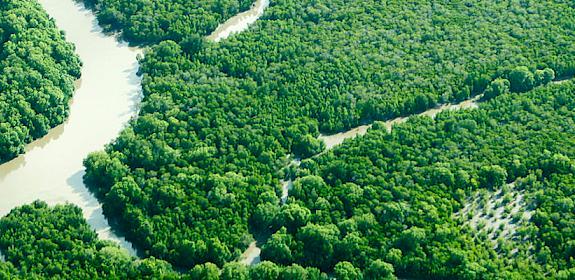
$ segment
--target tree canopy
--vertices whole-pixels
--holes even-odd
[[[257,235],[267,237],[285,226],[285,230],[271,237],[266,255],[280,264],[296,263],[329,271],[344,260],[363,272],[378,260],[392,265],[396,274],[443,276],[462,275],[471,268],[476,269],[494,251],[455,233],[448,222],[439,240],[452,240],[453,249],[442,247],[436,258],[430,261],[428,243],[436,239],[428,227],[440,227],[453,212],[452,191],[460,188],[464,195],[477,188],[495,189],[522,174],[530,146],[523,146],[520,154],[496,161],[493,154],[508,155],[517,136],[509,131],[493,130],[491,142],[510,140],[485,152],[482,159],[465,168],[458,165],[458,156],[444,162],[433,161],[440,151],[423,149],[425,143],[432,147],[444,134],[424,132],[433,128],[431,119],[415,119],[417,133],[405,133],[397,152],[382,139],[370,142],[374,155],[345,158],[343,149],[304,163],[304,171],[313,177],[295,184],[294,198],[301,199],[300,210],[280,206],[282,170],[292,158],[311,158],[325,149],[315,138],[321,133],[340,131],[362,123],[420,112],[444,102],[463,100],[491,89],[491,104],[507,105],[503,101],[551,81],[555,75],[560,78],[574,74],[573,9],[566,1],[500,1],[432,3],[428,1],[395,2],[377,1],[307,1],[273,0],[263,17],[247,30],[217,44],[200,39],[201,31],[186,38],[160,37],[166,40],[152,46],[141,60],[144,99],[139,115],[106,150],[92,155],[84,162],[87,169],[85,180],[104,205],[104,211],[147,256],[154,256],[186,269],[208,262],[221,266],[238,258]],[[455,115],[442,130],[456,137],[497,125],[471,115]],[[410,208],[411,196],[397,196],[413,184],[400,172],[419,165],[417,181],[422,186],[437,186],[438,197],[430,195]],[[568,129],[538,124],[536,128],[521,124],[534,116],[516,113],[501,122],[517,123],[525,132],[552,131],[556,134]],[[413,150],[418,154],[396,164],[383,157]],[[370,181],[368,185],[358,184],[357,178],[376,176],[371,171],[393,179]],[[524,99],[515,107],[534,109],[539,99]],[[383,239],[364,239],[373,232],[386,232]],[[453,138],[449,148],[457,151],[463,140]],[[455,265],[444,270],[437,268],[452,258]],[[470,262],[461,262],[457,257],[470,251]],[[520,161],[514,170],[508,168],[515,158]],[[472,147],[487,140],[473,138]],[[128,23],[118,25],[125,31],[131,27]],[[465,159],[470,150],[456,154]],[[342,189],[334,190],[340,179]],[[376,201],[362,204],[369,197]],[[542,140],[524,135],[531,141]],[[321,261],[310,256],[322,255]],[[479,111],[496,113],[497,109]]]
[[[23,151],[24,145],[35,139],[45,135],[50,129],[62,123],[68,115],[69,102],[74,90],[74,81],[80,77],[80,61],[74,52],[74,46],[65,41],[63,33],[56,28],[54,23],[35,0],[3,0],[0,5],[0,163],[12,159]]]
[[[412,278],[492,279],[502,275],[519,278],[570,277],[573,270],[571,245],[575,237],[570,229],[574,220],[572,216],[574,171],[575,144],[574,132],[575,84],[571,81],[537,88],[525,93],[507,93],[480,104],[479,109],[441,112],[436,118],[414,117],[406,123],[395,126],[391,132],[377,122],[365,136],[356,138],[323,155],[303,161],[287,204],[309,212],[307,223],[274,233],[263,249],[262,256],[268,260],[282,263],[287,255],[292,262],[321,268],[326,271],[333,269],[344,278],[354,274],[355,269],[361,269],[366,277],[375,273],[386,275],[394,271],[398,276]],[[527,223],[518,225],[517,235],[507,240],[491,240],[482,238],[460,222],[468,217],[457,218],[457,213],[468,203],[466,199],[479,190],[506,190],[511,184],[525,193],[528,206],[520,211],[535,211]]]
[[[15,208],[7,216],[0,218],[0,249],[5,259],[0,262],[0,279],[113,279],[218,280],[293,280],[297,279],[328,280],[327,276],[314,268],[304,268],[298,265],[281,266],[268,262],[250,267],[234,262],[228,263],[221,268],[212,263],[199,264],[188,271],[177,271],[167,262],[153,258],[137,259],[128,255],[128,252],[120,248],[114,242],[98,240],[96,233],[92,230],[83,217],[81,209],[70,204],[53,206],[48,206],[45,202],[38,201]]]
[[[197,1],[175,0],[81,0],[88,6],[95,10],[99,23],[108,31],[122,31],[123,37],[133,43],[142,44],[158,43],[163,40],[182,40],[192,34],[206,35],[214,31],[218,25],[234,15],[249,8],[252,3],[252,0],[209,0]]]
[[[18,208],[0,221],[0,246],[8,262],[0,262],[1,273],[24,277],[101,278],[286,279],[327,279],[327,273],[341,279],[392,279],[397,276],[406,278],[475,279],[570,278],[574,277],[573,186],[575,83],[548,84],[555,79],[569,77],[575,73],[575,8],[570,1],[397,1],[273,0],[263,16],[248,30],[217,44],[201,38],[232,14],[249,6],[247,1],[84,0],[108,31],[122,30],[124,38],[136,44],[151,44],[140,61],[144,99],[138,116],[105,151],[93,153],[85,161],[85,182],[103,204],[104,213],[147,258],[136,262],[110,243],[99,241],[73,205],[51,208],[40,202]],[[31,63],[18,72],[32,85],[51,83],[63,92],[54,101],[67,100],[80,63],[70,54],[72,47],[54,47],[45,59],[35,60],[37,53],[11,43],[20,29],[30,33],[37,22],[10,12],[2,22],[3,52],[14,51],[1,59],[8,75],[19,60]],[[501,192],[513,186],[523,193],[532,217],[519,224],[511,239],[492,240],[464,224],[459,212],[476,192]],[[0,109],[11,113],[0,129],[6,143],[22,143],[44,132],[58,121],[28,121],[19,126],[28,102],[33,111],[42,108],[65,112],[51,102],[14,98]],[[415,117],[389,131],[380,121],[424,111],[439,104],[467,99],[483,92],[485,99],[479,109],[441,113],[435,118]],[[338,132],[367,122],[375,122],[370,132],[328,152],[317,138],[322,133]],[[255,238],[261,244],[263,263],[248,268],[234,262]],[[287,203],[282,205],[280,179],[287,179],[283,170],[294,160],[302,160],[296,176]],[[3,98],[12,97],[10,89],[18,79],[11,78],[0,84]],[[63,39],[48,19],[44,27],[60,39],[38,44],[41,48]],[[49,71],[33,76],[47,62],[55,62],[61,72]],[[9,157],[20,150],[7,148]]]
[[[119,248],[115,243],[100,240],[84,219],[81,209],[72,205],[63,205],[50,207],[44,202],[37,201],[31,204],[15,208],[6,216],[0,219],[0,249],[6,261],[0,262],[0,277],[4,273],[5,279],[117,279],[175,279],[181,278],[167,262],[151,258],[137,261],[124,250]]]

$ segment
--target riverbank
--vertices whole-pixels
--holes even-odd
[[[83,183],[84,168],[83,161],[89,153],[104,149],[105,145],[113,141],[125,127],[131,118],[137,116],[139,103],[141,99],[141,79],[138,75],[138,65],[137,56],[143,53],[141,49],[129,47],[128,43],[121,42],[113,35],[105,34],[91,11],[72,0],[39,0],[40,4],[55,21],[58,28],[66,33],[66,40],[76,45],[76,52],[83,62],[82,77],[76,84],[76,91],[70,106],[70,115],[65,123],[52,129],[47,135],[27,145],[24,154],[0,166],[0,216],[4,216],[15,207],[38,200],[46,201],[50,205],[66,203],[72,203],[82,208],[84,216],[93,229],[98,233],[99,238],[113,241],[119,244],[134,256],[138,255],[132,244],[113,232],[106,218],[103,214],[101,204],[90,192]],[[232,17],[211,34],[210,38],[217,42],[245,29],[262,15],[270,1],[258,0],[250,10]]]
[[[227,38],[233,34],[239,33],[245,30],[262,16],[265,10],[269,5],[269,0],[256,0],[249,10],[238,14],[218,26],[215,31],[205,38],[211,41],[218,42],[222,40]]]
[[[94,196],[86,189],[82,178],[84,173],[83,160],[91,152],[101,150],[117,136],[131,118],[136,115],[140,96],[140,79],[137,75],[138,65],[136,57],[141,51],[119,42],[115,38],[104,35],[92,13],[72,0],[38,0],[42,6],[55,21],[58,28],[65,32],[67,41],[72,42],[76,47],[76,51],[83,63],[81,80],[77,83],[75,93],[71,103],[69,117],[65,123],[53,129],[45,136],[27,145],[24,154],[0,166],[0,216],[4,216],[15,207],[38,200],[43,200],[50,204],[72,203],[81,207],[88,222],[96,231],[100,238],[116,242],[135,256],[136,252],[129,242],[114,233],[103,214],[101,206]]]
[[[394,125],[406,122],[410,117],[417,116],[427,116],[433,118],[441,112],[449,110],[457,110],[473,108],[477,108],[482,95],[480,95],[473,98],[457,103],[449,103],[441,105],[435,108],[430,109],[421,113],[410,116],[396,118],[383,122],[383,123],[390,133]],[[352,139],[358,136],[365,135],[372,126],[372,124],[368,124],[353,128],[347,131],[329,135],[322,134],[317,138],[326,144],[326,152],[341,144],[347,139]]]

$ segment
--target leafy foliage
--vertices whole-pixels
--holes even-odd
[[[0,248],[5,257],[7,262],[1,262],[0,273],[9,274],[7,278],[38,279],[157,279],[179,279],[179,275],[172,270],[171,265],[163,261],[152,258],[136,261],[114,243],[98,240],[96,234],[86,222],[82,215],[82,210],[75,206],[67,205],[49,207],[43,202],[37,201],[33,203],[13,209],[8,215],[0,219]]]
[[[248,9],[253,2],[249,0],[209,0],[197,1],[175,0],[155,0],[151,1],[139,0],[80,0],[95,10],[100,25],[109,31],[123,30],[123,37],[134,43],[157,43],[165,39],[181,40],[192,34],[206,35],[215,30],[218,25],[235,14]]]
[[[532,226],[523,230],[534,245],[534,256],[538,261],[557,273],[557,278],[566,279],[573,277],[575,269],[571,260],[575,257],[575,235],[572,231],[575,220],[573,199],[575,199],[573,192],[575,181],[573,160],[566,157],[568,166],[567,170],[554,168],[550,170],[541,170],[532,174],[522,181],[522,185],[527,191],[535,213],[531,218]]]
[[[73,205],[51,208],[40,202],[17,208],[0,221],[0,246],[8,262],[0,264],[1,277],[44,278],[103,278],[294,279],[326,279],[320,271],[331,272],[340,279],[380,279],[394,276],[461,279],[543,277],[571,278],[575,273],[571,258],[575,257],[572,186],[573,180],[575,87],[573,83],[533,88],[575,73],[573,35],[573,4],[566,1],[470,1],[389,3],[382,1],[273,1],[265,16],[250,30],[217,45],[200,38],[231,15],[248,7],[249,1],[137,1],[86,0],[107,30],[123,30],[125,37],[135,43],[156,43],[141,61],[145,99],[139,116],[105,152],[95,153],[86,160],[86,181],[104,204],[104,210],[150,258],[136,262],[111,243],[99,241]],[[16,156],[25,144],[63,121],[80,64],[71,46],[35,2],[3,0],[1,7],[0,100],[0,161]],[[452,217],[463,205],[466,196],[479,189],[498,189],[519,178],[535,214],[519,236],[529,239],[533,247],[523,246],[514,255],[472,235]],[[416,118],[390,132],[377,122],[367,136],[346,142],[342,147],[314,158],[326,147],[316,139],[320,132],[338,131],[369,121],[418,112],[444,102],[463,99],[485,91],[488,102],[478,110],[440,114],[436,119]],[[279,206],[279,179],[288,154],[305,159],[287,205]],[[261,256],[272,261],[248,268],[231,263],[253,239],[252,232],[267,236]],[[180,275],[158,257],[189,271]]]
[[[528,81],[513,79],[512,91],[530,90],[535,83],[534,70],[546,68],[555,69],[559,78],[575,74],[571,28],[574,20],[572,7],[564,1],[525,1],[517,2],[483,1],[476,3],[465,1],[434,2],[424,1],[397,2],[375,1],[303,1],[281,0],[272,2],[263,17],[249,30],[216,45],[208,45],[205,51],[193,55],[194,59],[213,66],[228,76],[257,82],[260,98],[274,100],[268,106],[275,107],[282,104],[277,113],[293,118],[308,116],[318,121],[320,130],[325,132],[340,131],[357,125],[367,120],[381,120],[422,111],[439,103],[466,99],[473,95],[481,93],[494,78],[520,75],[524,70]],[[515,69],[521,65],[527,65],[522,69]]]
[[[342,146],[321,156],[303,161],[288,202],[311,212],[308,223],[287,231],[281,229],[270,238],[275,245],[281,239],[283,245],[264,246],[262,254],[268,260],[281,262],[288,255],[295,262],[346,275],[355,273],[355,267],[363,269],[368,277],[379,267],[388,267],[382,261],[387,262],[399,277],[489,279],[497,276],[541,278],[545,276],[564,277],[574,268],[571,261],[575,237],[569,229],[574,221],[572,214],[575,144],[575,83],[538,87],[526,93],[504,94],[480,105],[479,109],[440,113],[436,118],[418,117],[396,127],[388,134],[386,127],[376,122],[366,136],[345,142]],[[520,249],[515,253],[506,252],[502,249],[494,250],[492,242],[471,237],[468,229],[462,227],[453,216],[465,203],[464,197],[480,189],[496,189],[519,179],[520,188],[525,190],[535,212],[530,225],[520,229],[520,240],[531,240],[536,244],[530,248],[529,243],[512,243]]]
[[[24,145],[46,134],[50,128],[62,123],[68,115],[68,105],[74,89],[74,81],[80,77],[80,60],[74,53],[74,46],[64,41],[63,35],[35,0],[1,0],[0,5],[0,162],[4,162],[15,157],[23,151]]]
[[[281,266],[268,262],[249,267],[233,262],[225,264],[221,269],[212,263],[208,263],[197,265],[187,272],[176,272],[167,262],[151,258],[137,260],[112,242],[98,240],[97,236],[83,218],[81,209],[69,204],[50,207],[45,202],[38,201],[13,209],[7,216],[0,219],[0,248],[6,260],[0,262],[0,279],[151,279],[238,280],[291,280],[296,279],[327,280],[327,276],[314,268],[304,268],[298,265]]]
[[[544,139],[525,136],[524,147],[516,148],[516,131],[496,129],[507,122],[519,124],[525,133],[542,131],[561,135],[568,127],[527,126],[520,123],[539,118],[528,113],[538,107],[526,98],[514,106],[526,113],[510,115],[499,126],[471,113],[445,121],[443,130],[434,131],[433,121],[419,118],[413,133],[396,132],[393,141],[383,137],[385,129],[380,127],[366,140],[370,147],[348,147],[304,164],[311,176],[296,183],[294,193],[302,209],[279,207],[280,169],[287,164],[286,154],[306,158],[325,148],[314,139],[321,132],[339,131],[361,123],[422,111],[439,103],[467,98],[491,87],[492,96],[508,96],[507,91],[522,92],[553,79],[548,69],[555,69],[559,77],[574,74],[573,8],[567,1],[452,1],[445,3],[422,1],[401,2],[371,1],[273,1],[264,16],[249,30],[218,44],[202,41],[196,33],[186,38],[150,35],[150,42],[171,38],[152,47],[141,61],[144,97],[140,116],[102,153],[93,154],[85,161],[87,182],[103,203],[106,215],[116,221],[146,255],[158,257],[184,269],[208,262],[220,266],[237,258],[253,239],[252,234],[271,234],[285,225],[285,230],[272,237],[266,255],[281,264],[295,262],[329,271],[342,261],[350,262],[354,268],[383,267],[377,260],[392,264],[396,273],[439,277],[481,275],[485,264],[494,272],[507,266],[487,261],[494,251],[457,233],[448,217],[457,208],[452,193],[457,188],[467,191],[485,187],[497,188],[504,182],[524,174],[527,167],[529,145],[543,146]],[[464,168],[458,164],[486,143],[484,138],[463,138],[489,128],[490,144],[510,139],[507,144],[496,145]],[[448,134],[453,134],[447,149],[454,152],[448,160],[436,161],[441,152],[431,148]],[[135,20],[117,24],[126,31]],[[503,106],[509,96],[490,103]],[[373,150],[374,155],[353,154],[357,151]],[[513,160],[520,160],[516,169],[508,169]],[[483,165],[486,178],[480,180],[478,173]],[[405,156],[407,160],[391,161],[394,156]],[[548,144],[557,147],[567,137]],[[133,14],[126,7],[116,13]],[[479,111],[496,114],[497,108]],[[416,172],[413,179],[401,172]],[[497,157],[517,151],[514,157]],[[452,246],[431,244],[449,241]],[[413,203],[422,194],[430,195]],[[464,153],[459,146],[469,144]]]

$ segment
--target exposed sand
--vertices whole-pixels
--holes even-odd
[[[240,13],[233,17],[229,19],[225,22],[219,25],[215,31],[207,37],[207,39],[215,42],[219,42],[220,40],[225,39],[234,34],[239,33],[245,30],[259,18],[263,15],[264,11],[269,5],[269,0],[258,0],[251,6],[250,10]]]
[[[462,210],[454,215],[463,221],[463,225],[468,225],[479,234],[486,232],[488,239],[495,243],[497,239],[502,238],[506,240],[514,240],[517,228],[521,225],[527,222],[531,218],[532,212],[528,210],[524,198],[524,193],[515,189],[515,183],[508,184],[509,190],[505,195],[501,190],[493,192],[483,190],[484,194],[478,193],[468,199],[468,202]],[[519,217],[515,221],[514,217]],[[506,197],[508,201],[504,201]]]
[[[323,140],[326,145],[326,150],[329,150],[343,143],[347,139],[352,139],[358,136],[365,135],[372,124],[369,124],[356,127],[346,131],[330,135],[321,134],[318,138],[319,140]],[[450,110],[456,110],[472,108],[478,108],[478,102],[481,97],[481,95],[468,100],[454,104],[445,104],[440,106],[415,115],[413,116],[427,116],[434,118],[439,112]],[[411,116],[406,117],[400,117],[383,122],[388,131],[391,131],[394,125],[406,122]]]

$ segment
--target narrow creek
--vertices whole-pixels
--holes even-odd
[[[457,103],[452,104],[450,103],[444,104],[439,106],[411,116],[401,117],[396,118],[383,122],[384,125],[390,133],[394,125],[406,122],[410,117],[419,116],[427,116],[433,118],[441,112],[451,110],[458,110],[478,107],[478,103],[482,96],[481,94],[470,99]],[[372,126],[372,124],[367,124],[352,128],[346,131],[330,135],[320,134],[318,139],[323,141],[327,148],[322,152],[312,157],[317,157],[342,144],[347,139],[352,139],[358,136],[365,135]],[[281,200],[284,205],[286,202],[289,194],[289,190],[293,187],[293,183],[290,179],[281,181],[282,187],[282,195]],[[289,164],[298,167],[301,162],[298,160],[294,160]]]
[[[269,0],[257,0],[251,7],[249,10],[240,13],[229,19],[225,22],[219,25],[214,32],[207,37],[207,39],[216,42],[220,41],[227,38],[233,34],[241,32],[245,30],[258,19],[263,15],[264,11],[269,5]]]
[[[400,124],[408,121],[410,117],[419,116],[427,116],[433,118],[441,112],[451,110],[472,109],[477,107],[483,95],[482,94],[458,103],[447,103],[420,113],[409,116],[396,118],[383,122],[384,126],[387,128],[388,132],[392,131],[394,125]],[[352,139],[358,136],[365,135],[372,126],[374,124],[367,124],[352,128],[346,131],[330,135],[322,134],[317,138],[323,141],[327,148],[322,152],[312,157],[316,157],[321,155],[341,144],[347,139]],[[284,204],[287,200],[288,195],[293,183],[290,179],[289,181],[282,181],[282,201]],[[555,84],[563,83],[570,80],[569,78],[565,80],[559,80],[552,82]],[[299,161],[294,161],[289,164],[299,166]]]
[[[326,145],[326,151],[330,150],[344,142],[344,140],[354,138],[358,136],[365,135],[372,124],[369,124],[356,127],[344,132],[328,135],[321,134],[318,138],[319,140],[323,140]],[[476,108],[478,102],[482,95],[481,95],[462,102],[453,104],[448,103],[435,108],[430,109],[421,113],[412,116],[427,116],[434,118],[439,112],[450,110],[457,110],[469,108]],[[391,131],[394,125],[406,122],[411,116],[406,117],[400,117],[383,122],[388,131]]]
[[[341,144],[347,139],[351,139],[366,134],[369,128],[373,125],[369,124],[356,127],[343,132],[330,135],[321,134],[317,139],[324,141],[326,148],[323,152],[316,155],[314,157],[319,156]],[[478,108],[478,103],[482,95],[480,95],[456,104],[445,104],[418,114],[414,114],[413,116],[428,116],[434,118],[439,112],[450,110],[457,110],[469,108]],[[260,263],[260,257],[261,249],[257,246],[256,242],[252,242],[249,247],[240,258],[240,262],[249,265]],[[281,204],[286,204],[289,195],[289,191],[293,188],[293,181],[290,179],[280,181],[282,188]],[[385,125],[388,131],[391,131],[394,125],[406,122],[411,116],[406,116],[393,119],[384,122]],[[301,162],[299,159],[294,159],[288,165],[298,167]]]
[[[449,103],[441,105],[435,108],[430,109],[421,113],[410,116],[396,118],[384,122],[384,125],[390,133],[394,125],[406,122],[412,116],[427,116],[433,118],[439,113],[448,110],[456,110],[472,108],[477,108],[481,98],[484,96],[482,94],[458,103]],[[343,143],[345,139],[350,139],[367,134],[368,129],[372,127],[372,124],[367,124],[356,127],[343,132],[329,135],[321,134],[318,138],[319,140],[323,140],[326,145],[326,149],[324,153]],[[561,84],[573,80],[573,76],[568,78],[560,79],[550,82],[553,84]],[[319,154],[315,156],[321,155]]]
[[[394,125],[404,123],[414,116],[426,116],[434,118],[440,113],[444,111],[467,109],[474,109],[478,107],[484,94],[481,94],[467,100],[457,103],[447,103],[414,115],[396,118],[383,122],[388,132],[392,131]],[[367,124],[352,128],[346,131],[330,135],[322,134],[317,138],[326,144],[326,150],[312,157],[317,157],[342,144],[347,139],[352,139],[366,134],[373,124]],[[280,182],[282,189],[281,203],[286,204],[289,195],[289,191],[293,188],[293,182],[290,178],[289,180],[281,180]],[[261,250],[255,246],[255,243],[250,244],[251,254],[244,253],[243,257],[248,255],[249,259],[243,259],[244,263],[250,263],[259,262],[260,260],[259,254]],[[575,79],[574,77],[569,77],[570,78],[556,80],[551,83],[553,84],[561,84]],[[289,163],[289,166],[294,166],[298,167],[301,162],[300,160],[294,160]]]

